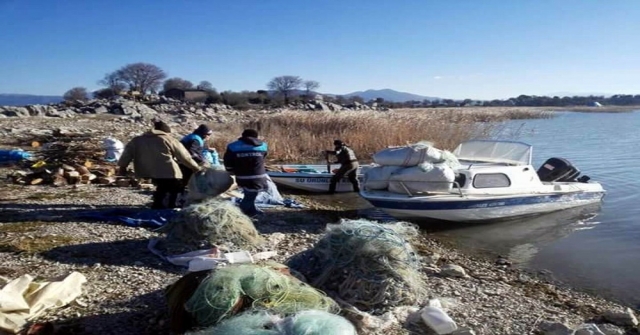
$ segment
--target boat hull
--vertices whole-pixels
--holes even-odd
[[[481,222],[505,220],[521,217],[538,215],[601,202],[605,194],[604,190],[595,190],[593,191],[577,192],[558,194],[525,195],[493,197],[454,198],[450,196],[446,197],[435,196],[431,198],[424,197],[406,198],[378,195],[373,195],[363,191],[360,195],[374,206],[397,219],[410,220],[435,220],[459,222]]]
[[[314,172],[294,172],[272,171],[267,172],[273,182],[281,186],[309,192],[320,193],[329,191],[329,186],[333,173],[328,173],[326,165],[284,165],[283,168],[294,170],[300,169],[301,171],[308,170],[314,170]],[[347,178],[343,178],[336,184],[336,192],[342,193],[347,192],[354,192],[353,186]],[[362,184],[363,175],[363,171],[367,166],[361,167],[358,171],[358,179]],[[340,167],[338,165],[332,165],[329,169],[332,171]]]

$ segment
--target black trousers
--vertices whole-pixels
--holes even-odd
[[[183,177],[182,181],[183,185],[183,188],[186,192],[188,184],[188,183],[190,179],[193,174],[193,170],[181,164],[180,163],[179,167],[182,173]]]
[[[183,182],[179,179],[175,179],[154,179],[153,181],[156,186],[156,190],[153,194],[153,201],[152,208],[156,209],[177,208],[177,200],[178,196],[184,189]],[[166,205],[164,203],[164,199],[168,197],[168,201]]]
[[[357,177],[357,170],[359,166],[359,162],[349,162],[351,163],[343,164],[336,173],[336,174],[331,177],[329,188],[329,193],[334,193],[338,182],[346,175],[353,186],[354,192],[360,192],[359,183]]]

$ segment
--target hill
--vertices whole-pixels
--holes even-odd
[[[370,90],[354,92],[343,96],[358,96],[362,97],[365,101],[372,100],[377,98],[381,98],[386,101],[395,102],[404,102],[414,100],[420,101],[427,100],[439,100],[441,98],[424,96],[405,92],[401,92],[390,89],[382,89],[378,90],[368,89]]]
[[[64,99],[60,96],[46,96],[40,95],[18,94],[0,94],[0,106],[20,106],[38,104],[42,104],[57,103],[62,101]]]

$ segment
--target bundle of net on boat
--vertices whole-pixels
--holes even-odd
[[[287,265],[304,275],[310,284],[345,302],[365,311],[375,314],[380,314],[392,307],[420,302],[426,295],[425,284],[420,277],[418,257],[406,239],[417,235],[417,229],[411,224],[404,222],[384,224],[366,220],[343,220],[338,224],[328,225],[326,235],[319,240],[313,248],[289,258]]]
[[[279,315],[288,316],[306,310],[316,310],[334,313],[339,311],[338,305],[330,298],[320,291],[290,275],[286,269],[250,264],[232,265],[216,269],[205,279],[201,283],[185,305],[186,311],[190,313],[200,327],[212,326],[227,318],[249,309],[266,310]]]
[[[307,310],[288,317],[283,317],[277,314],[273,314],[266,311],[253,311],[247,312],[223,321],[217,326],[190,333],[187,335],[236,335],[240,334],[247,335],[357,335],[355,328],[348,320],[340,316],[323,311],[313,310]]]
[[[167,234],[167,244],[183,245],[192,250],[207,248],[213,246],[223,247],[229,250],[246,250],[251,251],[259,249],[265,241],[259,234],[250,218],[243,213],[238,207],[228,200],[208,199],[198,203],[192,204],[178,212],[161,230]]]

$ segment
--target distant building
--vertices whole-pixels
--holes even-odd
[[[184,101],[199,102],[205,102],[208,96],[208,92],[204,90],[192,89],[183,89],[173,88],[164,92],[163,94],[165,97]]]

